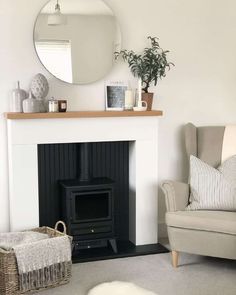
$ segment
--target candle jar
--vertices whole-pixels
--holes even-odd
[[[53,98],[49,100],[48,103],[48,111],[51,112],[58,112],[58,101]]]
[[[67,101],[65,100],[58,100],[58,108],[59,112],[66,112],[67,108]]]
[[[134,105],[134,101],[133,92],[132,90],[126,90],[125,93],[125,110],[132,110]]]
[[[135,89],[135,102],[134,103],[137,108],[138,105],[139,98],[138,89]]]

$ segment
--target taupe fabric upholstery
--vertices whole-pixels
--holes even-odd
[[[186,151],[188,159],[189,159],[190,155],[198,156],[197,155],[197,128],[191,123],[189,123],[185,126],[184,130],[185,136],[185,143]]]
[[[223,140],[224,133],[225,127],[199,127],[197,130],[197,157],[211,166],[215,168],[219,166],[221,163],[221,159]]]
[[[189,160],[190,155],[196,156],[208,164],[214,167],[218,167],[221,163],[221,158],[223,139],[225,127],[223,126],[202,127],[196,128],[192,123],[188,123],[184,128],[185,134],[185,140],[186,152]]]
[[[236,212],[216,211],[176,211],[174,212],[168,212],[166,215],[166,222],[168,226],[172,226],[180,228],[191,229],[196,230],[211,231],[225,233],[233,235],[236,235]]]
[[[180,251],[203,255],[227,258],[236,259],[236,212],[216,211],[185,211],[189,196],[189,185],[172,181],[164,181],[161,185],[165,195],[167,208],[166,219],[168,233],[171,249],[176,251]],[[184,127],[185,135],[185,141],[187,156],[194,155],[215,168],[221,164],[221,156],[225,126],[201,127],[195,127],[191,122]]]
[[[236,259],[236,235],[232,235],[220,233],[205,231],[180,228],[172,227],[168,226],[168,233],[171,249],[176,251],[208,256],[225,258]]]
[[[173,181],[166,181],[162,183],[162,189],[164,190],[166,197],[165,199],[167,211],[171,211],[184,210],[188,204],[189,194],[189,185],[184,183]]]

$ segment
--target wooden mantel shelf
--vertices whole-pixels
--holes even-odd
[[[163,112],[159,110],[153,110],[151,111],[81,111],[53,113],[17,113],[9,112],[5,113],[5,117],[8,119],[16,120],[23,119],[40,119],[73,118],[87,118],[108,117],[133,117],[158,116],[162,116]]]

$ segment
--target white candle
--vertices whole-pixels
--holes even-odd
[[[142,82],[141,78],[139,78],[138,83],[138,100],[141,101],[142,99]]]
[[[134,101],[133,94],[132,90],[126,90],[125,93],[125,109],[132,109],[134,104]]]

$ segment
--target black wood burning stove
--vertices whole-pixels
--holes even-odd
[[[107,241],[109,241],[114,251],[117,252],[114,228],[114,182],[107,178],[96,178],[89,182],[80,182],[76,180],[61,181],[62,191],[63,218],[67,225],[69,234],[73,236],[74,246],[75,250],[81,249],[107,246]]]
[[[66,223],[68,228],[68,233],[73,236],[74,248],[75,251],[82,249],[90,248],[105,247],[109,241],[115,254],[117,251],[114,226],[114,181],[108,178],[92,178],[90,174],[89,164],[90,152],[88,143],[81,144],[80,157],[80,171],[78,179],[68,180],[59,182],[61,186],[62,208],[63,219]]]

